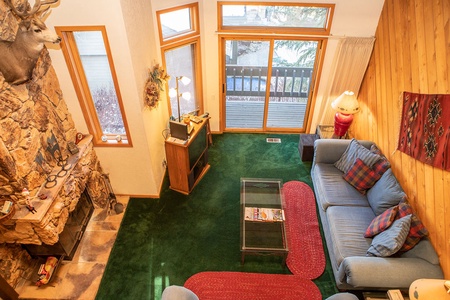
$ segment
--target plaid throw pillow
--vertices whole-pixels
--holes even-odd
[[[384,158],[380,158],[377,162],[376,161],[372,167],[375,173],[379,174],[380,178],[391,166],[388,160]]]
[[[424,237],[428,236],[429,232],[428,231],[418,217],[413,211],[412,207],[406,202],[403,202],[398,205],[399,208],[395,219],[399,219],[403,217],[411,214],[411,220],[410,229],[407,237],[404,244],[398,252],[405,252],[411,249]]]
[[[374,163],[374,168],[372,168],[367,165],[361,159],[357,158],[355,162],[343,176],[343,178],[359,191],[360,193],[365,194],[367,190],[371,188],[381,177],[385,166],[382,162],[378,163],[378,161]]]
[[[371,152],[380,156],[381,158],[371,167],[373,168],[375,172],[380,173],[381,175],[391,167],[390,163],[389,162],[386,157],[382,154],[381,150],[374,144],[372,144],[370,150]]]
[[[371,223],[366,230],[365,234],[364,232],[364,237],[369,238],[374,236],[382,232],[386,229],[391,226],[395,219],[399,208],[398,206],[395,206],[388,209],[384,212],[373,219]]]

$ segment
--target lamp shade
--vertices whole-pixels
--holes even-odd
[[[409,295],[410,299],[419,300],[450,300],[450,281],[435,279],[418,279],[412,283],[409,289]]]
[[[181,76],[180,80],[184,85],[188,85],[191,81],[191,79],[185,76]]]
[[[345,92],[335,99],[331,104],[332,108],[337,111],[343,114],[354,114],[358,112],[359,110],[359,105],[355,95],[354,96],[354,92],[350,91],[345,91]]]
[[[191,98],[191,93],[189,92],[186,92],[182,93],[181,97],[186,100],[190,100]]]
[[[177,96],[177,90],[174,88],[170,88],[169,91],[169,97],[170,97],[172,98]]]

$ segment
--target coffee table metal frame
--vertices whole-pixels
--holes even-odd
[[[282,257],[282,264],[285,265],[288,249],[285,226],[285,221],[270,222],[256,221],[251,221],[245,220],[245,207],[271,208],[284,209],[284,202],[282,190],[282,179],[248,178],[241,178],[240,198],[241,214],[241,264],[244,264],[246,255],[274,255]]]

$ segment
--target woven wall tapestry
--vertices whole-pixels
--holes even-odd
[[[436,94],[423,94],[404,92],[402,97],[403,101],[402,117],[398,145],[398,149],[408,155],[422,162],[444,170],[450,170],[450,95]]]

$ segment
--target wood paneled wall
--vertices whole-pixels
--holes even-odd
[[[400,96],[403,91],[446,94],[450,94],[450,0],[386,0],[376,33],[375,46],[358,98],[362,107],[361,112],[356,115],[350,131],[351,135],[359,139],[374,140],[391,162],[394,173],[408,196],[410,202],[430,232],[430,238],[438,253],[446,279],[450,279],[450,172],[437,169],[422,163],[396,150],[401,112]]]

